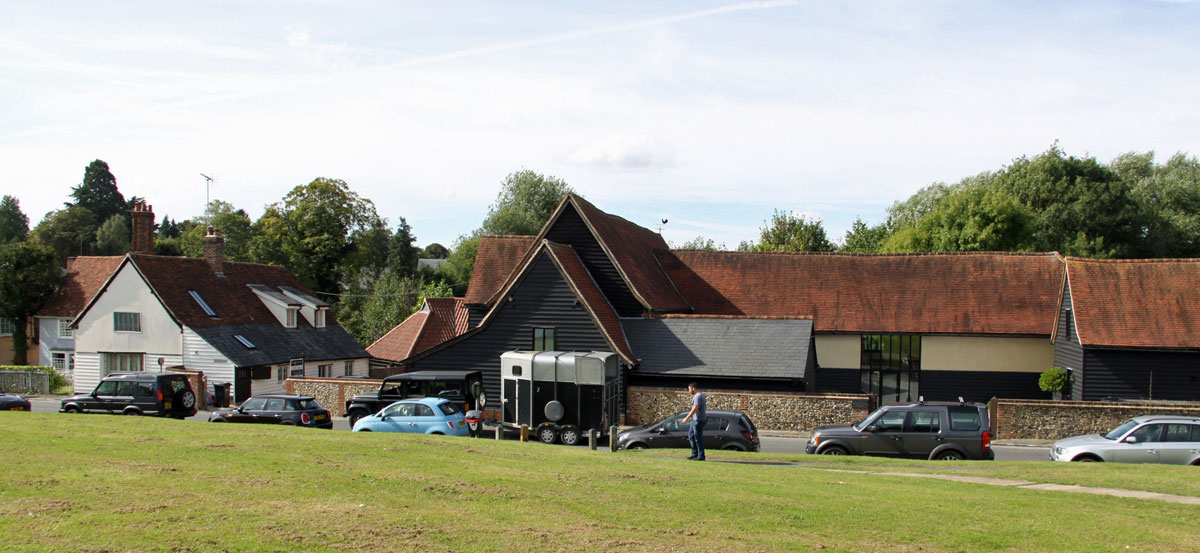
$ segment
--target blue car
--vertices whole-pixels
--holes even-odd
[[[428,398],[408,399],[393,403],[376,414],[358,420],[351,429],[356,432],[399,432],[462,436],[468,436],[468,427],[464,413],[452,402],[445,398]]]

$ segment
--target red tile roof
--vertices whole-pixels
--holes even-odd
[[[577,254],[570,246],[549,242],[545,242],[546,247],[556,264],[599,328],[616,351],[624,357],[627,363],[635,364],[636,360],[628,343],[616,312],[590,275]]]
[[[414,353],[414,346],[429,316],[429,311],[422,309],[410,316],[367,347],[366,351],[374,358],[398,361],[406,359]]]
[[[988,253],[872,255],[756,252],[660,251],[657,257],[698,314],[762,317],[812,317],[817,332],[839,332],[1010,335],[1050,335],[1058,318],[1056,307],[1064,279],[1063,261],[1055,254]]]
[[[1073,312],[1079,339],[1082,344],[1096,346],[1151,348],[1181,348],[1194,349],[1200,347],[1200,259],[1106,260],[1067,258],[1066,263]]]
[[[499,236],[487,235],[481,237],[470,282],[464,299],[467,304],[487,305],[498,291],[510,280],[514,277],[514,269],[523,265],[520,261],[535,243],[535,237],[507,235]]]
[[[74,318],[87,304],[113,273],[123,260],[125,256],[85,256],[68,259],[67,272],[61,285],[36,315],[42,317],[51,317]]]
[[[466,332],[468,328],[468,312],[463,298],[427,298],[421,309],[366,348],[373,357],[398,361],[403,360],[416,353],[424,351]]]

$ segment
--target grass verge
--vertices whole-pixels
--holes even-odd
[[[384,434],[357,434],[289,428],[209,424],[119,416],[0,413],[6,446],[0,449],[0,529],[5,551],[151,552],[602,551],[1195,551],[1197,507],[1150,501],[1009,488],[880,475],[830,472],[820,467],[872,470],[941,470],[926,463],[847,459],[800,466],[685,462],[683,452],[609,452],[514,442]],[[1005,477],[1066,483],[1081,476],[1074,465],[1033,464],[1029,474],[1014,465]],[[1176,472],[1173,467],[1142,466],[1150,481],[1193,480],[1196,472]],[[713,452],[712,458],[753,460],[814,458]],[[1112,465],[1091,465],[1098,474],[1125,469]],[[976,463],[959,463],[945,470],[972,470]]]

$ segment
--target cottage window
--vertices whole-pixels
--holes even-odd
[[[332,364],[322,364],[318,366],[318,377],[328,378],[332,376]]]
[[[282,382],[286,379],[288,366],[286,365],[281,365],[277,367],[277,381]]]
[[[141,332],[140,319],[140,313],[118,312],[113,312],[114,331],[121,332]]]
[[[537,351],[551,351],[555,350],[555,328],[533,328],[533,339],[532,350]]]
[[[344,376],[353,376],[353,369],[354,363],[352,360],[344,361]]]
[[[304,361],[301,357],[301,359],[294,359],[290,361],[290,376],[295,377],[305,377],[305,368]]]
[[[324,328],[326,325],[326,308],[319,308],[315,311],[314,320],[314,328]]]
[[[15,328],[12,320],[7,318],[0,318],[0,336],[11,336],[14,332]]]
[[[286,315],[286,328],[297,328],[297,308],[288,308]]]
[[[73,337],[73,329],[71,325],[71,319],[58,319],[58,334],[60,338],[69,338]]]
[[[102,377],[112,373],[125,372],[133,372],[142,371],[144,366],[143,361],[144,355],[140,353],[101,353],[101,375]]]
[[[52,367],[57,371],[64,374],[67,370],[67,353],[57,353],[52,353]]]

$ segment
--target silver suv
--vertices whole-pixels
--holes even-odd
[[[1200,465],[1200,418],[1194,417],[1162,415],[1146,415],[1132,418],[1105,434],[1093,434],[1072,437],[1057,441],[1051,450],[1050,459],[1057,461],[1153,463],[1189,465]]]
[[[807,453],[842,455],[852,454],[944,460],[992,460],[991,435],[986,405],[975,403],[926,402],[922,401],[912,404],[883,406],[858,423],[818,427],[812,433],[806,448]]]

